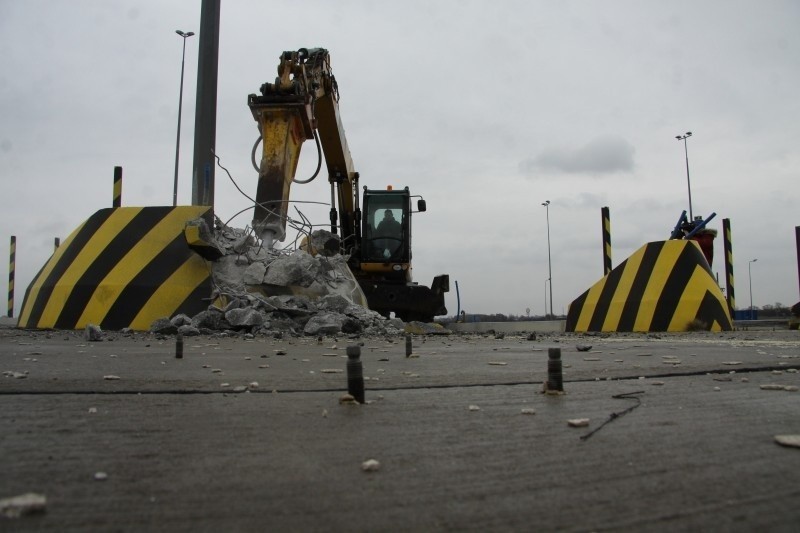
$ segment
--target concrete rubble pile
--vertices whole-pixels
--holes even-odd
[[[259,335],[280,336],[284,334],[317,336],[338,334],[385,335],[400,334],[405,326],[402,320],[386,318],[366,307],[366,299],[347,264],[347,259],[338,253],[339,247],[337,236],[323,230],[314,231],[302,248],[294,251],[266,250],[247,231],[222,225],[213,236],[206,228],[202,228],[206,241],[212,243],[222,255],[211,263],[214,288],[209,308],[193,317],[180,315],[158,319],[151,325],[150,332],[165,334],[199,335],[231,330]]]

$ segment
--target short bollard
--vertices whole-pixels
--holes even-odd
[[[561,348],[548,348],[548,372],[547,391],[563,391],[563,379],[561,355]]]
[[[360,358],[361,350],[359,345],[351,345],[347,347],[346,352],[348,357],[347,366],[348,393],[359,403],[363,404],[365,401],[365,395],[363,373],[363,367]]]
[[[412,337],[410,333],[408,333],[405,337],[405,353],[406,357],[410,357],[412,353]]]
[[[176,337],[176,343],[175,358],[179,359],[183,358],[183,353],[184,343],[182,334],[178,333]]]

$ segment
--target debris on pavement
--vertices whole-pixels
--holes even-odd
[[[46,495],[31,492],[17,496],[0,500],[0,515],[9,518],[17,518],[28,515],[41,514],[46,512]]]
[[[774,439],[777,444],[788,447],[800,448],[800,435],[775,435]]]
[[[590,419],[586,418],[579,418],[575,419],[568,419],[567,422],[570,427],[586,427],[590,424]]]
[[[367,472],[375,472],[379,470],[381,466],[379,461],[374,459],[370,459],[363,462],[361,466],[362,471]]]

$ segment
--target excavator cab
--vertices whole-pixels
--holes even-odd
[[[361,254],[362,263],[401,264],[401,270],[410,263],[411,257],[410,247],[411,225],[411,214],[409,193],[408,189],[397,191],[390,190],[382,191],[372,191],[365,189],[363,202],[364,208]]]

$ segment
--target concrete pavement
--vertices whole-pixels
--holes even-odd
[[[47,514],[0,521],[0,529],[12,531],[200,531],[380,531],[675,530],[794,531],[800,517],[800,450],[776,445],[775,434],[800,434],[800,376],[800,336],[788,330],[664,335],[539,335],[537,342],[509,334],[503,339],[480,335],[414,338],[414,358],[405,358],[403,339],[297,339],[187,338],[184,359],[174,359],[174,340],[139,335],[92,343],[71,332],[29,332],[0,328],[0,371],[27,377],[0,376],[0,499],[34,491],[47,495]],[[368,405],[352,406],[337,402],[346,387],[344,347],[361,341]],[[555,397],[540,395],[549,347],[562,347],[567,396]],[[636,399],[614,399],[615,395],[640,391],[638,407],[618,418],[612,416],[638,404]],[[360,465],[370,458],[381,462],[378,472],[363,472]],[[590,418],[589,428],[570,428],[566,419]],[[780,384],[790,390],[761,390],[767,384]],[[576,344],[592,344],[590,351],[577,352]],[[108,474],[105,481],[94,480],[97,472]],[[588,439],[580,439],[612,419]]]

